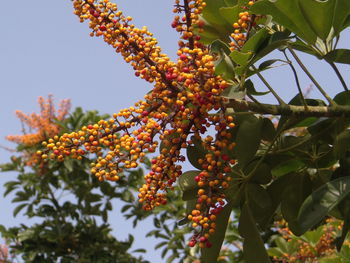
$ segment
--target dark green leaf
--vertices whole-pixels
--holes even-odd
[[[183,200],[189,200],[193,199],[197,197],[198,186],[196,180],[195,182],[195,177],[199,175],[200,171],[187,171],[180,176],[178,180],[178,184],[183,193],[183,197],[182,195]]]
[[[248,201],[252,214],[254,218],[254,221],[260,225],[264,225],[266,222],[266,218],[268,218],[271,216],[271,212],[275,211],[271,211],[272,205],[272,201],[269,194],[268,193],[263,187],[257,184],[248,184],[246,187]]]
[[[263,118],[262,131],[262,139],[270,142],[274,139],[276,134],[276,130],[274,125],[270,118]]]
[[[343,157],[345,154],[350,148],[350,130],[346,130],[338,134],[338,135],[335,139],[334,145],[333,146],[334,148],[334,152],[337,158]]]
[[[300,235],[304,233],[302,230],[298,216],[299,211],[304,201],[311,192],[312,187],[310,179],[308,175],[300,174],[294,174],[293,177],[284,193],[282,198],[281,209],[284,218],[288,223],[289,227],[295,235]]]
[[[201,249],[201,262],[204,263],[217,263],[217,259],[219,255],[222,244],[224,240],[225,235],[229,219],[232,209],[232,204],[228,203],[227,203],[220,213],[217,215],[216,224],[216,230],[214,234],[209,237],[209,241],[212,245],[212,247],[210,248],[205,248]]]
[[[326,61],[331,62],[341,63],[346,64],[350,64],[350,50],[346,49],[337,49],[328,53],[324,58]]]
[[[256,90],[252,81],[250,79],[248,80],[244,83],[244,87],[246,90],[248,94],[255,96],[262,96],[267,94],[271,92],[270,91],[260,92],[256,91]]]
[[[239,163],[243,168],[254,156],[259,147],[261,138],[261,130],[263,122],[261,118],[252,117],[243,122],[240,126],[238,132],[236,140],[237,142],[236,148],[237,158]]]
[[[298,171],[299,170],[304,167],[305,167],[305,165],[301,160],[294,158],[283,162],[279,164],[271,170],[273,176],[278,177],[289,173]]]
[[[334,98],[333,100],[338,104],[341,105],[350,105],[350,91],[345,91],[338,93]]]
[[[21,204],[15,208],[13,212],[13,215],[15,218],[17,214],[24,208],[29,204],[25,203],[23,204]]]
[[[309,196],[306,199],[303,203],[298,214],[297,220],[302,234],[314,226],[319,222],[341,201],[350,193],[350,176],[345,176],[347,177],[342,177],[329,182],[320,187],[316,190]]]
[[[239,232],[244,239],[243,248],[244,263],[256,263],[258,258],[260,263],[269,263],[271,262],[267,254],[267,252],[264,246],[264,242],[262,240],[255,221],[248,203],[246,202],[243,206],[240,217],[239,222]]]
[[[271,180],[272,176],[271,174],[271,170],[270,166],[266,163],[262,162],[256,169],[255,168],[256,167],[259,162],[259,159],[257,159],[249,163],[243,170],[244,174],[247,175],[249,174],[255,169],[255,171],[253,175],[252,176],[251,181],[254,182],[261,184],[268,184]]]

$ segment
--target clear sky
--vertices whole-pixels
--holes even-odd
[[[53,94],[57,102],[64,98],[71,98],[74,107],[79,106],[86,110],[98,110],[102,113],[113,113],[122,108],[130,106],[150,89],[150,85],[140,79],[135,78],[131,67],[127,64],[108,46],[101,39],[89,37],[89,30],[87,24],[80,24],[78,18],[74,15],[71,1],[63,0],[50,1],[46,0],[18,0],[14,1],[2,1],[1,7],[0,24],[2,25],[0,47],[0,121],[1,125],[0,134],[0,145],[11,147],[15,146],[4,139],[6,135],[20,133],[21,126],[14,114],[15,109],[19,109],[27,113],[38,111],[37,97]],[[170,26],[173,16],[173,1],[167,0],[118,0],[117,4],[124,13],[133,17],[137,26],[147,25],[157,38],[165,53],[174,59],[177,47],[177,34]],[[111,215],[114,232],[118,239],[126,238],[129,231],[135,235],[135,248],[144,247],[149,251],[145,257],[153,262],[155,256],[159,258],[160,251],[154,251],[155,241],[144,237],[151,227],[151,223],[147,222],[136,229],[132,229],[132,222],[124,220],[119,214],[120,210],[116,209]],[[26,220],[20,215],[14,219],[12,215],[13,207],[10,202],[11,196],[3,199],[3,183],[11,179],[14,174],[3,172],[0,176],[0,223],[10,227]],[[276,89],[282,92],[282,97],[287,100],[298,91],[286,70],[275,69],[266,75]],[[305,57],[305,63],[313,67],[311,72],[316,73],[321,84],[326,86],[331,95],[341,91],[339,83],[327,65],[316,65],[317,60]],[[0,149],[0,164],[8,160],[10,153]],[[307,78],[302,78],[302,87],[308,87],[311,82]],[[349,73],[349,68],[340,67],[347,80]],[[346,47],[350,39],[348,35],[341,42]],[[264,90],[260,83],[256,89]],[[268,96],[267,101],[272,101]]]

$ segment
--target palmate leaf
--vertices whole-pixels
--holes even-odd
[[[297,220],[301,232],[304,233],[305,232],[317,224],[341,201],[350,193],[350,176],[345,176],[347,177],[342,177],[329,182],[320,187],[307,197],[303,203],[299,211]]]
[[[350,1],[346,0],[330,0],[326,1],[310,0],[280,0],[274,1],[264,0],[260,0],[252,6],[251,10],[256,14],[271,15],[274,21],[292,31],[309,44],[314,45],[321,40],[324,43],[328,45],[329,41],[340,33],[343,29],[349,25],[348,22],[350,14]],[[325,54],[333,47],[329,46],[328,47],[324,54]]]

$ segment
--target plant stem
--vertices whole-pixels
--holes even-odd
[[[283,51],[282,51],[289,65],[290,66],[294,76],[301,99],[306,111],[308,110],[308,107],[302,91],[301,88],[298,76],[295,68],[292,62],[288,57],[284,49]]]
[[[271,86],[262,75],[260,72],[257,72],[257,74],[258,76],[265,85],[274,96],[281,106],[282,105],[286,105],[286,104],[278,95]],[[254,65],[252,66],[255,71],[259,71],[258,70]]]
[[[302,69],[314,84],[317,88],[327,100],[328,101],[330,105],[336,105],[336,104],[320,85],[308,70],[302,62],[294,51],[293,49],[288,46],[289,47],[287,47],[290,52],[296,61]]]
[[[333,117],[350,116],[350,106],[345,105],[323,106],[308,106],[308,111],[305,110],[304,106],[288,105],[277,105],[261,103],[252,102],[244,100],[232,99],[224,99],[223,104],[228,108],[232,108],[237,111],[251,111],[255,113],[263,114],[276,115],[292,116],[299,117]]]
[[[326,61],[328,62],[335,72],[338,78],[342,84],[343,87],[345,91],[349,91],[349,90],[344,79],[343,78],[339,70],[336,66],[334,62],[332,62]]]

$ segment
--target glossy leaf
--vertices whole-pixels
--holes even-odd
[[[320,187],[311,194],[306,199],[303,203],[298,214],[298,218],[297,218],[301,233],[305,232],[314,226],[319,222],[341,201],[350,193],[350,176],[345,176],[347,177],[342,177],[329,182]]]
[[[252,81],[250,79],[248,80],[244,83],[244,87],[246,90],[248,94],[255,96],[262,96],[267,94],[271,92],[269,91],[260,92],[256,91],[256,90]]]
[[[204,158],[207,152],[207,150],[202,146],[202,142],[200,140],[194,139],[193,138],[193,142],[194,146],[188,146],[186,150],[187,152],[187,157],[189,162],[196,168],[200,170],[202,170],[202,166],[199,164],[198,160]]]
[[[338,104],[341,105],[350,105],[350,91],[344,91],[340,93],[339,93],[335,96],[333,100]]]
[[[249,163],[243,170],[245,175],[247,175],[249,174],[255,169],[255,171],[253,175],[252,176],[251,181],[254,182],[261,184],[268,184],[271,180],[272,177],[271,170],[270,166],[267,163],[263,162],[259,165],[256,169],[254,168],[256,167],[259,162],[259,159],[257,159]]]
[[[337,158],[339,158],[345,155],[345,154],[350,148],[350,130],[346,130],[338,134],[338,135],[335,139],[334,146],[333,144],[334,149],[334,152]]]
[[[347,19],[350,13],[350,2],[347,0],[330,0],[326,1],[304,0],[276,0],[278,1],[261,0],[252,6],[252,11],[257,14],[271,15],[277,23],[284,26],[310,44],[315,45],[317,41],[320,49],[320,42],[323,41],[324,45],[328,45],[328,49],[321,50],[325,55],[331,46],[328,42],[330,40],[341,32],[347,24]]]
[[[266,222],[266,218],[269,218],[271,215],[272,201],[269,194],[268,193],[263,187],[257,184],[249,183],[246,187],[248,202],[255,222],[259,224],[261,226],[265,224]]]
[[[198,186],[196,180],[195,182],[195,177],[199,175],[200,171],[187,171],[180,176],[178,180],[178,184],[180,188],[183,192],[183,200],[188,200],[192,199],[196,197],[197,193]]]
[[[337,63],[350,64],[350,50],[346,49],[335,49],[327,54],[324,58],[326,61],[333,62]]]
[[[289,173],[298,171],[299,170],[304,167],[305,167],[305,165],[301,160],[294,158],[291,159],[286,161],[285,161],[279,164],[271,170],[273,176],[278,177],[282,176]]]
[[[244,239],[243,248],[244,263],[256,263],[258,258],[260,263],[269,263],[271,262],[269,258],[263,242],[257,227],[251,210],[247,202],[243,206],[241,212],[239,223],[239,232]]]
[[[210,236],[208,240],[212,244],[212,248],[205,248],[201,249],[201,263],[217,263],[217,259],[219,255],[222,244],[224,240],[227,227],[229,219],[232,209],[232,204],[228,203],[227,203],[220,213],[217,215],[216,224],[216,230],[214,234]]]
[[[225,43],[220,40],[215,40],[211,45],[211,52],[215,53],[219,56],[215,62],[215,74],[220,75],[225,79],[232,79],[234,76],[234,65],[232,60],[231,59],[228,55],[230,52],[229,48]]]
[[[284,218],[288,223],[290,230],[296,235],[300,235],[304,233],[302,230],[298,216],[299,211],[304,201],[309,195],[311,192],[312,187],[311,182],[308,175],[300,174],[294,174],[294,175],[287,188],[284,192],[284,194],[282,198],[281,209]]]
[[[268,141],[272,141],[274,138],[276,134],[276,130],[274,125],[270,118],[263,118],[262,135],[262,139]]]
[[[255,117],[251,117],[242,123],[239,128],[236,139],[237,143],[236,148],[237,157],[238,161],[243,168],[254,156],[259,147],[261,138],[261,130],[263,122],[262,120]]]

